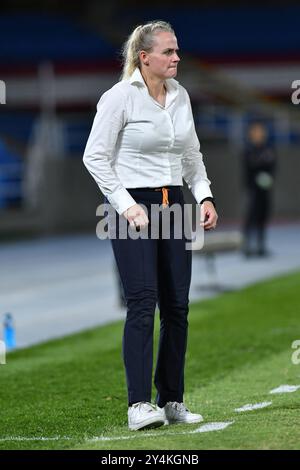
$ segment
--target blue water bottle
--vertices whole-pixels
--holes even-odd
[[[3,330],[4,336],[4,340],[6,347],[7,351],[16,347],[15,332],[14,324],[12,314],[10,313],[6,313],[4,317]]]

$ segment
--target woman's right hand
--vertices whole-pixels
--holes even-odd
[[[131,227],[139,229],[143,229],[144,228],[149,224],[149,220],[145,212],[142,207],[138,204],[135,204],[125,211],[124,211],[122,215],[127,219]]]

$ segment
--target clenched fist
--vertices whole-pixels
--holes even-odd
[[[149,220],[145,212],[142,207],[138,204],[135,204],[125,211],[124,211],[122,215],[127,219],[131,227],[135,228],[138,230],[145,228],[149,223]]]

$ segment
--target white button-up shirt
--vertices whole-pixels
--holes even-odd
[[[212,196],[195,128],[188,92],[175,79],[166,79],[167,89],[165,107],[151,97],[139,69],[136,68],[130,79],[119,82],[102,95],[97,105],[97,111],[84,153],[83,162],[97,183],[102,192],[120,215],[136,202],[125,188],[150,187],[159,187],[177,185],[183,185],[183,177],[199,204],[206,197]]]

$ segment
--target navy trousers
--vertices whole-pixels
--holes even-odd
[[[158,302],[160,314],[160,331],[159,346],[154,381],[157,391],[156,402],[161,408],[169,401],[183,402],[185,356],[187,344],[189,292],[191,277],[191,251],[186,249],[186,239],[183,231],[181,239],[174,238],[174,219],[170,211],[170,239],[163,239],[160,232],[158,239],[122,239],[118,238],[111,240],[114,254],[122,283],[127,307],[127,315],[125,323],[123,339],[123,356],[126,373],[129,405],[136,402],[143,401],[151,402],[153,359],[153,335],[155,310]],[[127,189],[137,202],[147,207],[150,222],[148,230],[151,226],[151,204],[162,204],[162,191],[155,191],[151,188]],[[183,194],[180,186],[170,186],[168,191],[169,207],[162,210],[168,210],[172,208],[172,204],[176,203],[181,205],[183,215]],[[183,227],[184,215],[181,221]]]

